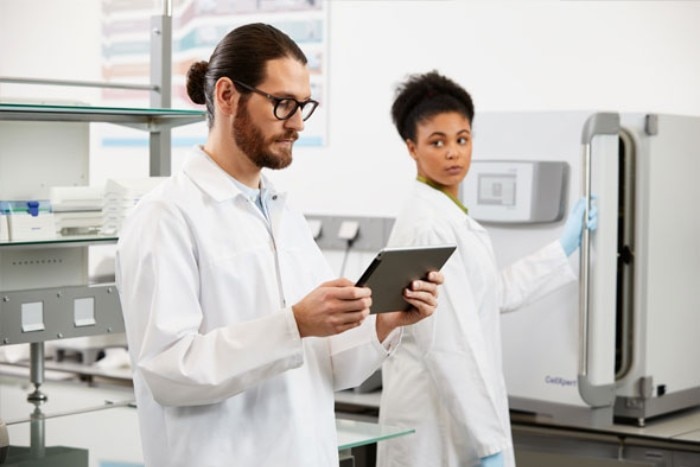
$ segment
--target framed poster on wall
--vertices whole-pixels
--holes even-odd
[[[192,103],[186,93],[186,73],[193,61],[208,60],[217,43],[231,30],[248,23],[261,22],[273,25],[288,34],[302,49],[307,57],[311,78],[312,97],[321,103],[313,117],[307,121],[296,146],[319,147],[327,143],[327,117],[325,101],[327,101],[327,9],[325,0],[172,0],[172,108],[201,109],[205,108]],[[150,16],[162,14],[162,2],[150,0],[102,0],[103,15],[102,30],[103,77],[105,81],[124,83],[147,84],[150,79]],[[147,135],[113,126],[100,132],[102,149],[148,147]],[[105,89],[102,97],[103,105],[118,107],[149,107],[149,93],[136,90]],[[173,132],[172,147],[175,160],[180,149],[187,149],[206,140],[206,123],[177,128]]]

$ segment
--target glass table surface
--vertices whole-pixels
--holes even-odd
[[[341,451],[398,437],[415,433],[414,429],[396,427],[360,421],[344,419],[336,419],[336,424],[338,436],[338,449]]]

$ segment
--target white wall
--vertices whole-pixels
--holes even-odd
[[[394,85],[409,73],[438,70],[461,82],[473,95],[478,112],[489,110],[534,110],[579,109],[658,112],[700,115],[700,27],[700,1],[575,1],[531,0],[515,2],[493,1],[370,1],[330,0],[329,5],[330,54],[329,145],[324,148],[297,148],[293,166],[272,176],[277,184],[289,190],[297,205],[306,212],[393,216],[415,171],[391,123],[389,113]],[[0,75],[99,80],[100,2],[93,0],[0,0]],[[20,92],[15,86],[0,84],[0,97]]]
[[[0,0],[0,76],[11,77],[90,81],[99,81],[101,77],[100,59],[101,55],[101,2],[96,0]],[[53,86],[25,86],[0,83],[0,98],[11,96],[22,98],[61,99],[90,102],[97,98],[99,92],[91,88],[69,88]]]
[[[462,83],[473,95],[477,112],[475,124],[478,132],[478,112],[488,110],[546,110],[565,109],[636,110],[700,115],[700,2],[644,1],[519,1],[334,1],[330,2],[330,146],[322,151],[299,150],[294,165],[283,177],[299,204],[310,212],[394,215],[415,171],[389,119],[394,85],[408,74],[437,69]]]

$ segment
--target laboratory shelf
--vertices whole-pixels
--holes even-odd
[[[75,247],[96,245],[113,244],[118,241],[118,236],[98,235],[85,235],[81,236],[62,236],[51,239],[33,240],[5,241],[0,242],[0,250],[17,248],[26,249],[64,247]]]
[[[149,131],[157,131],[203,121],[206,115],[204,111],[180,109],[136,108],[54,105],[0,103],[0,120],[27,121],[90,122],[112,123]]]

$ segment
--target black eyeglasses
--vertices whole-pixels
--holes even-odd
[[[273,114],[279,120],[286,120],[290,118],[296,113],[297,109],[301,109],[301,115],[303,120],[305,121],[312,115],[319,103],[316,101],[310,99],[302,102],[290,97],[282,98],[271,95],[253,87],[245,84],[239,81],[234,80],[234,83],[249,91],[254,92],[265,97],[273,103],[274,103]]]

